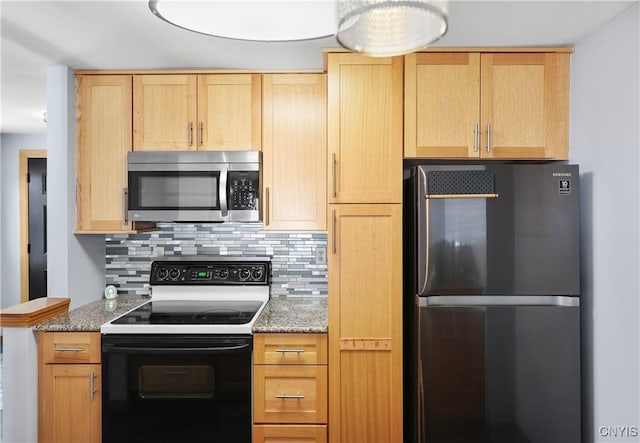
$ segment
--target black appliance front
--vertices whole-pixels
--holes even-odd
[[[148,335],[144,334],[122,335],[118,334],[102,336],[103,380],[103,417],[102,430],[103,442],[220,442],[251,442],[251,360],[252,336],[202,335]]]
[[[459,163],[450,164],[408,165],[405,169],[403,214],[404,374],[405,441],[413,443],[500,443],[504,442],[567,443],[580,441],[580,316],[579,179],[577,166],[558,163],[540,164]]]

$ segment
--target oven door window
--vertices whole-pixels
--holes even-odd
[[[219,189],[220,171],[129,171],[129,208],[136,210],[140,209],[151,210],[193,210],[206,209],[211,210],[220,209]]]

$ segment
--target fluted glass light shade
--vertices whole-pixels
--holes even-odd
[[[353,51],[372,56],[390,56],[410,53],[423,48],[437,40],[446,33],[447,27],[448,1],[406,0],[338,0],[338,26],[337,39],[342,46]]]

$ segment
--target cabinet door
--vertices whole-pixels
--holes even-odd
[[[124,195],[127,184],[127,153],[131,151],[132,137],[132,75],[89,75],[77,77],[77,171],[76,222],[75,233],[113,233],[131,230],[131,223],[126,221]]]
[[[196,139],[199,150],[260,150],[261,144],[261,74],[212,74],[210,75],[198,75],[198,123]]]
[[[330,442],[402,442],[402,286],[401,282],[402,264],[402,231],[401,222],[402,204],[378,205],[330,205],[329,249],[329,336],[329,399],[331,404],[329,422]]]
[[[405,56],[405,157],[467,158],[479,156],[480,69],[480,55],[476,53],[414,53]]]
[[[385,58],[373,58],[351,53],[329,53],[328,58],[328,146],[329,202],[334,203],[400,203],[402,199],[402,175],[403,57]]]
[[[569,76],[569,54],[559,53],[497,53],[481,55],[481,127],[483,132],[481,156],[488,158],[519,158],[534,159],[543,158],[568,159],[568,98]]]
[[[39,438],[40,442],[92,442],[99,443],[101,439],[101,366],[97,364],[86,365],[46,364],[40,366]]]
[[[264,221],[266,230],[326,230],[326,74],[265,74],[263,78],[263,193],[265,205]]]
[[[195,75],[159,75],[134,75],[134,95],[133,99],[134,119],[134,136],[133,149],[137,151],[186,150],[196,150],[196,114],[197,110],[196,93],[197,84]]]

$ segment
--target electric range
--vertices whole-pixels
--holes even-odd
[[[148,302],[103,325],[101,329],[102,365],[102,442],[109,443],[128,441],[156,443],[173,441],[206,442],[232,442],[250,443],[252,439],[251,399],[252,393],[252,326],[269,300],[270,260],[265,258],[212,259],[195,257],[159,260],[152,262],[150,276],[151,296]]]

